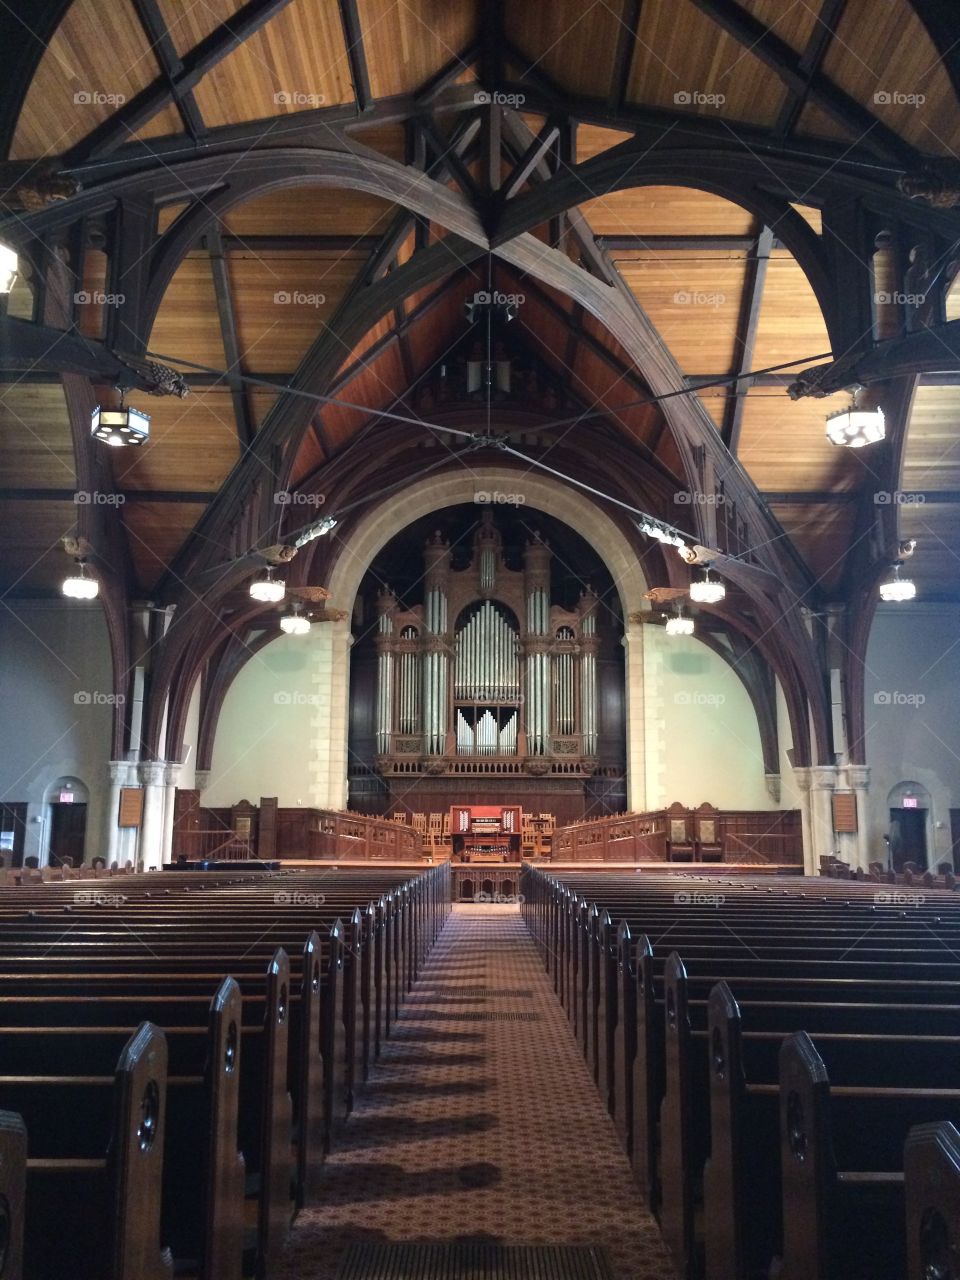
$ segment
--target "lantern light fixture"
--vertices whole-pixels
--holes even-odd
[[[859,386],[853,389],[853,400],[851,406],[829,415],[826,420],[826,434],[831,443],[837,446],[852,448],[859,448],[883,440],[885,436],[885,421],[882,409],[878,406],[870,408],[861,403],[864,388]]]
[[[141,446],[149,439],[151,417],[136,408],[124,405],[124,393],[121,389],[119,408],[105,408],[99,405],[94,408],[91,415],[91,437],[116,447],[128,445]]]
[[[285,585],[282,580],[273,579],[273,568],[268,568],[263,576],[255,579],[250,583],[249,592],[252,599],[262,603],[280,603],[285,597]]]
[[[99,585],[96,579],[88,574],[86,562],[81,558],[76,558],[76,564],[77,568],[75,572],[64,579],[61,587],[63,595],[72,599],[91,600],[97,597],[99,592]]]
[[[695,627],[693,618],[685,615],[681,603],[676,605],[676,613],[667,619],[665,629],[668,636],[689,636],[694,633]]]
[[[311,622],[302,612],[302,606],[300,601],[292,601],[291,612],[280,617],[280,628],[284,633],[294,635],[301,635],[309,633],[311,626]]]
[[[901,578],[900,573],[901,565],[898,563],[893,566],[892,577],[880,584],[879,591],[881,599],[885,602],[894,602],[898,603],[913,600],[916,596],[916,585],[911,579]]]
[[[726,594],[726,588],[723,582],[711,578],[708,568],[703,578],[692,582],[690,586],[690,599],[696,603],[715,604],[723,600]]]

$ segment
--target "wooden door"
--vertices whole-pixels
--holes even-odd
[[[87,805],[78,803],[56,803],[51,805],[51,829],[49,853],[49,865],[60,866],[66,858],[70,858],[72,864],[75,868],[83,862]]]
[[[201,825],[200,790],[176,788],[174,804],[174,823],[172,853],[174,860],[181,856],[191,860],[201,858],[203,851],[202,846]]]

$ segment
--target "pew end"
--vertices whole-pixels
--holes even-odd
[[[951,1122],[917,1125],[910,1130],[905,1145],[904,1156],[907,1280],[927,1280],[931,1277],[956,1275],[960,1266],[960,1134]]]

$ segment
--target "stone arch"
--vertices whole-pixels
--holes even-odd
[[[581,534],[606,564],[620,599],[624,619],[628,800],[631,809],[645,808],[645,772],[642,626],[629,618],[651,608],[644,596],[648,586],[637,552],[622,529],[592,497],[551,476],[528,473],[522,476],[526,505],[552,514]],[[438,509],[473,502],[477,491],[516,491],[519,471],[506,466],[481,465],[413,482],[402,494],[402,524],[397,525],[397,495],[393,495],[368,509],[340,544],[328,583],[329,606],[351,616],[362,578],[377,554],[400,529]],[[333,624],[335,631],[329,690],[331,709],[328,727],[332,755],[327,783],[333,808],[347,806],[347,728],[348,724],[350,624],[347,620]]]

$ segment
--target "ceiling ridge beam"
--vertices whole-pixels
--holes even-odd
[[[227,21],[216,28],[181,58],[182,70],[174,77],[172,85],[163,74],[130,99],[68,152],[65,158],[65,168],[106,155],[138,131],[171,100],[175,91],[185,92],[194,88],[206,74],[287,6],[292,0],[249,0]]]
[[[836,84],[817,71],[808,76],[801,66],[801,55],[735,0],[690,0],[695,6],[773,71],[793,93],[805,93],[843,127],[864,139],[884,156],[908,167],[917,167],[923,158],[916,149]]]

